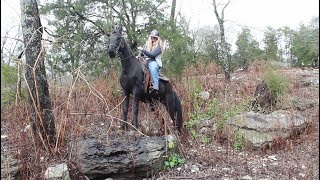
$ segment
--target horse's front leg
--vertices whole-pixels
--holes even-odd
[[[130,93],[129,93],[126,91],[123,92],[123,93],[125,97],[123,107],[122,121],[123,120],[121,123],[121,129],[126,129],[127,116],[129,107],[129,103]]]
[[[138,93],[134,93],[133,96],[134,96],[133,99],[133,121],[132,123],[135,128],[138,129],[138,121],[139,105],[139,95]]]

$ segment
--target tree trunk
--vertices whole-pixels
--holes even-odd
[[[216,3],[216,0],[213,0],[214,12],[218,21],[220,30],[221,45],[220,46],[221,51],[219,52],[221,53],[219,57],[220,57],[223,63],[223,67],[226,81],[230,81],[230,62],[231,60],[229,54],[228,54],[229,52],[225,38],[224,25],[224,11],[230,2],[230,0],[226,3],[222,10],[221,15],[221,17],[219,16]]]
[[[47,151],[51,152],[49,144],[53,145],[55,142],[55,130],[54,117],[52,111],[51,103],[45,69],[44,62],[44,50],[41,44],[42,35],[43,29],[40,20],[38,6],[36,0],[20,0],[21,12],[21,21],[24,43],[25,47],[26,65],[26,71],[25,75],[29,91],[29,96],[28,101],[30,105],[31,117],[32,125],[36,143],[38,145],[42,144],[46,149]]]
[[[173,23],[174,23],[175,14],[176,4],[176,0],[172,0],[171,13],[170,18],[170,22]]]

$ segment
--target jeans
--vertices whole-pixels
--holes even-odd
[[[155,60],[149,60],[147,61],[149,69],[149,70],[153,80],[154,84],[154,89],[160,90],[159,89],[159,70],[160,68],[158,64]]]

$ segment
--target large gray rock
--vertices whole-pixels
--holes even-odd
[[[299,112],[294,112],[279,110],[266,115],[258,113],[252,112],[247,112],[243,114],[235,116],[224,123],[223,131],[223,135],[229,139],[233,139],[237,135],[242,135],[244,142],[248,143],[254,148],[259,148],[267,145],[277,139],[288,138],[294,132],[298,132],[304,130],[308,126],[309,122],[308,118],[304,118]]]
[[[302,85],[308,87],[308,86],[312,86],[319,87],[319,69],[313,69],[315,70],[308,69],[306,70],[297,70],[295,73],[297,77],[296,78]]]
[[[311,86],[318,87],[319,87],[319,76],[312,76],[310,77],[303,77],[299,79],[298,80],[298,81],[302,86],[307,87]]]
[[[54,166],[48,167],[48,168],[45,172],[45,178],[48,180],[71,180],[70,175],[69,177],[69,172],[68,167],[66,163],[61,163],[63,164],[58,164]]]
[[[1,180],[5,180],[18,179],[19,170],[18,161],[13,155],[9,154],[5,153],[7,154],[1,154]]]
[[[160,137],[143,137],[129,140],[124,137],[113,140],[108,142],[103,140],[99,140],[92,138],[83,140],[78,143],[77,164],[81,172],[90,179],[104,179],[108,178],[119,179],[140,179],[151,176],[158,172],[162,169],[165,160],[166,150],[166,136]]]
[[[319,99],[309,98],[304,98],[292,97],[291,100],[291,105],[290,103],[288,107],[287,107],[288,109],[292,107],[293,108],[300,111],[303,111],[314,108],[318,106],[319,106]]]

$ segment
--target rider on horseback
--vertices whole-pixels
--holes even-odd
[[[150,34],[144,46],[145,47],[138,47],[138,51],[139,50],[148,58],[146,58],[150,73],[152,77],[153,81],[153,88],[151,92],[152,94],[157,95],[159,90],[159,71],[162,66],[161,55],[164,50],[163,43],[159,35],[160,35],[158,31],[157,30],[153,30]]]

